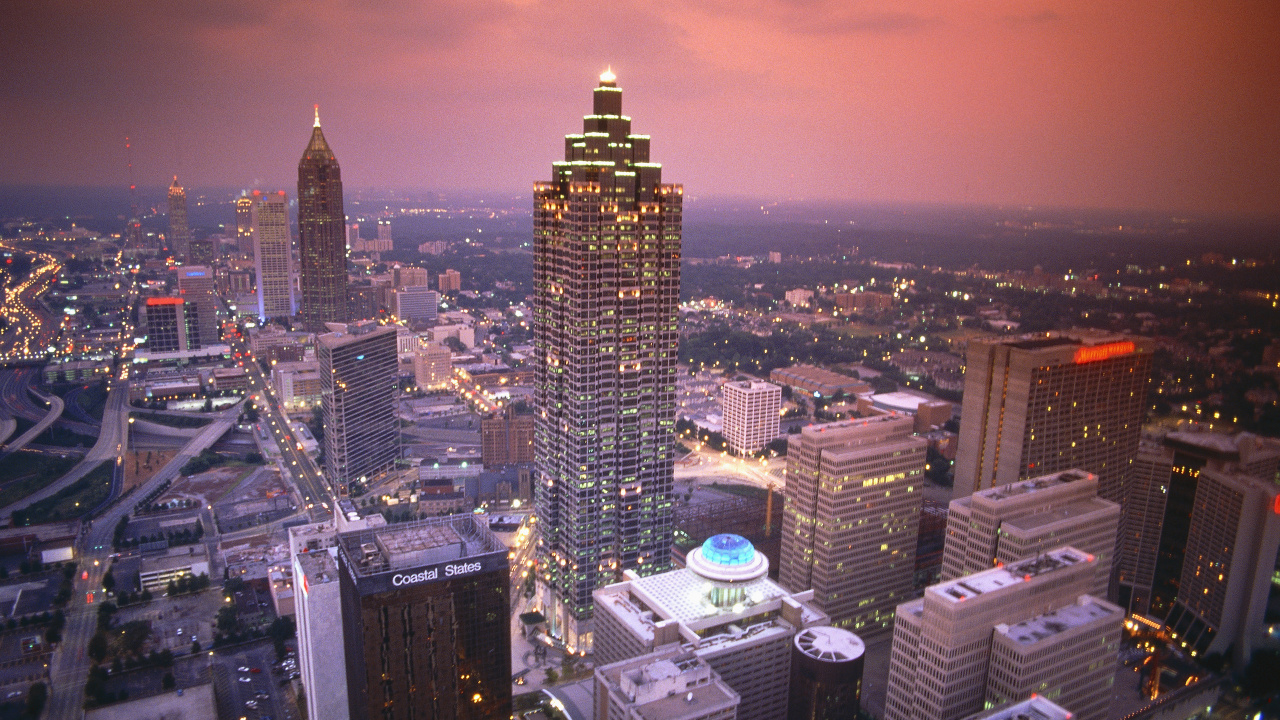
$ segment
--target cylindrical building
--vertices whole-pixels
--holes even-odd
[[[853,720],[859,712],[865,645],[856,634],[839,628],[816,626],[802,630],[794,636],[790,688],[788,720]]]

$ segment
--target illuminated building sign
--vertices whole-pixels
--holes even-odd
[[[1114,357],[1132,354],[1135,350],[1135,344],[1129,341],[1082,347],[1076,350],[1074,357],[1074,364],[1083,364],[1105,360]]]

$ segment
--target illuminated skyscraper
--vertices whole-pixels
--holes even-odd
[[[1098,476],[1100,497],[1122,505],[1125,482],[1138,447],[1153,344],[1149,339],[1127,336],[1062,333],[1042,336],[969,342],[966,354],[965,385],[955,471],[955,497],[1041,475],[1077,468]]]
[[[368,321],[347,325],[344,331],[318,335],[316,342],[316,356],[320,369],[321,400],[324,430],[326,476],[334,488],[353,487],[377,481],[393,470],[400,455],[399,420],[394,410],[397,385],[397,329]]]
[[[574,650],[591,648],[594,591],[613,582],[627,569],[645,577],[669,568],[672,538],[673,462],[681,234],[682,186],[661,183],[661,166],[649,161],[649,137],[631,134],[631,119],[621,114],[621,93],[611,72],[605,72],[594,92],[594,110],[584,118],[584,133],[565,137],[565,159],[553,164],[553,180],[534,184],[534,247],[536,387],[536,503],[539,531],[539,600],[552,632]]]
[[[346,260],[346,230],[340,168],[322,133],[317,108],[312,136],[298,166],[298,211],[301,263],[300,292],[300,311],[305,329],[314,332],[324,332],[324,322],[342,322],[348,319]]]
[[[262,320],[292,316],[294,301],[292,279],[291,243],[285,192],[281,191],[265,194],[255,190],[252,195],[251,220],[257,278],[259,316]]]
[[[190,251],[190,235],[188,221],[185,189],[178,183],[176,174],[168,192],[169,222],[169,235],[167,239],[169,248],[173,255],[180,258],[186,258]]]
[[[235,205],[236,231],[237,250],[244,254],[252,254],[254,250],[252,227],[252,214],[253,198],[247,195],[243,195],[236,200]]]

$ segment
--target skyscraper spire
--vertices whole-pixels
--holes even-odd
[[[301,256],[300,309],[304,327],[311,332],[324,332],[326,322],[345,322],[348,318],[346,259],[346,227],[339,165],[320,128],[317,104],[312,136],[298,165],[298,201],[299,247]]]

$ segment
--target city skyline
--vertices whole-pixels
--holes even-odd
[[[188,187],[284,185],[289,175],[292,130],[314,102],[322,103],[349,159],[347,185],[523,192],[552,145],[545,140],[573,114],[572,77],[587,77],[609,66],[643,95],[636,113],[654,118],[653,133],[667,139],[667,165],[707,197],[749,193],[763,198],[1150,208],[1188,212],[1274,214],[1280,178],[1280,139],[1270,129],[1280,98],[1272,80],[1280,73],[1280,59],[1264,50],[1280,25],[1276,6],[1243,2],[1208,9],[1139,5],[1099,10],[1060,0],[1033,7],[1003,3],[978,8],[910,2],[853,7],[833,3],[721,5],[709,2],[678,9],[611,8],[605,13],[504,3],[481,9],[400,7],[308,9],[305,32],[289,6],[226,4],[217,11],[164,8],[147,13],[128,5],[65,6],[37,15],[18,12],[3,34],[16,62],[0,97],[29,111],[0,119],[5,134],[27,139],[0,150],[0,183],[127,185],[123,137],[132,136],[138,185],[159,185],[177,172]],[[582,34],[602,38],[598,57],[561,52],[556,49]],[[172,82],[177,66],[163,59],[180,46],[193,54],[180,72],[209,77],[202,83]],[[714,123],[725,142],[710,144],[690,117]],[[668,82],[665,67],[684,67],[680,83]],[[206,147],[238,147],[237,153],[206,153]],[[64,51],[40,52],[46,42]]]

